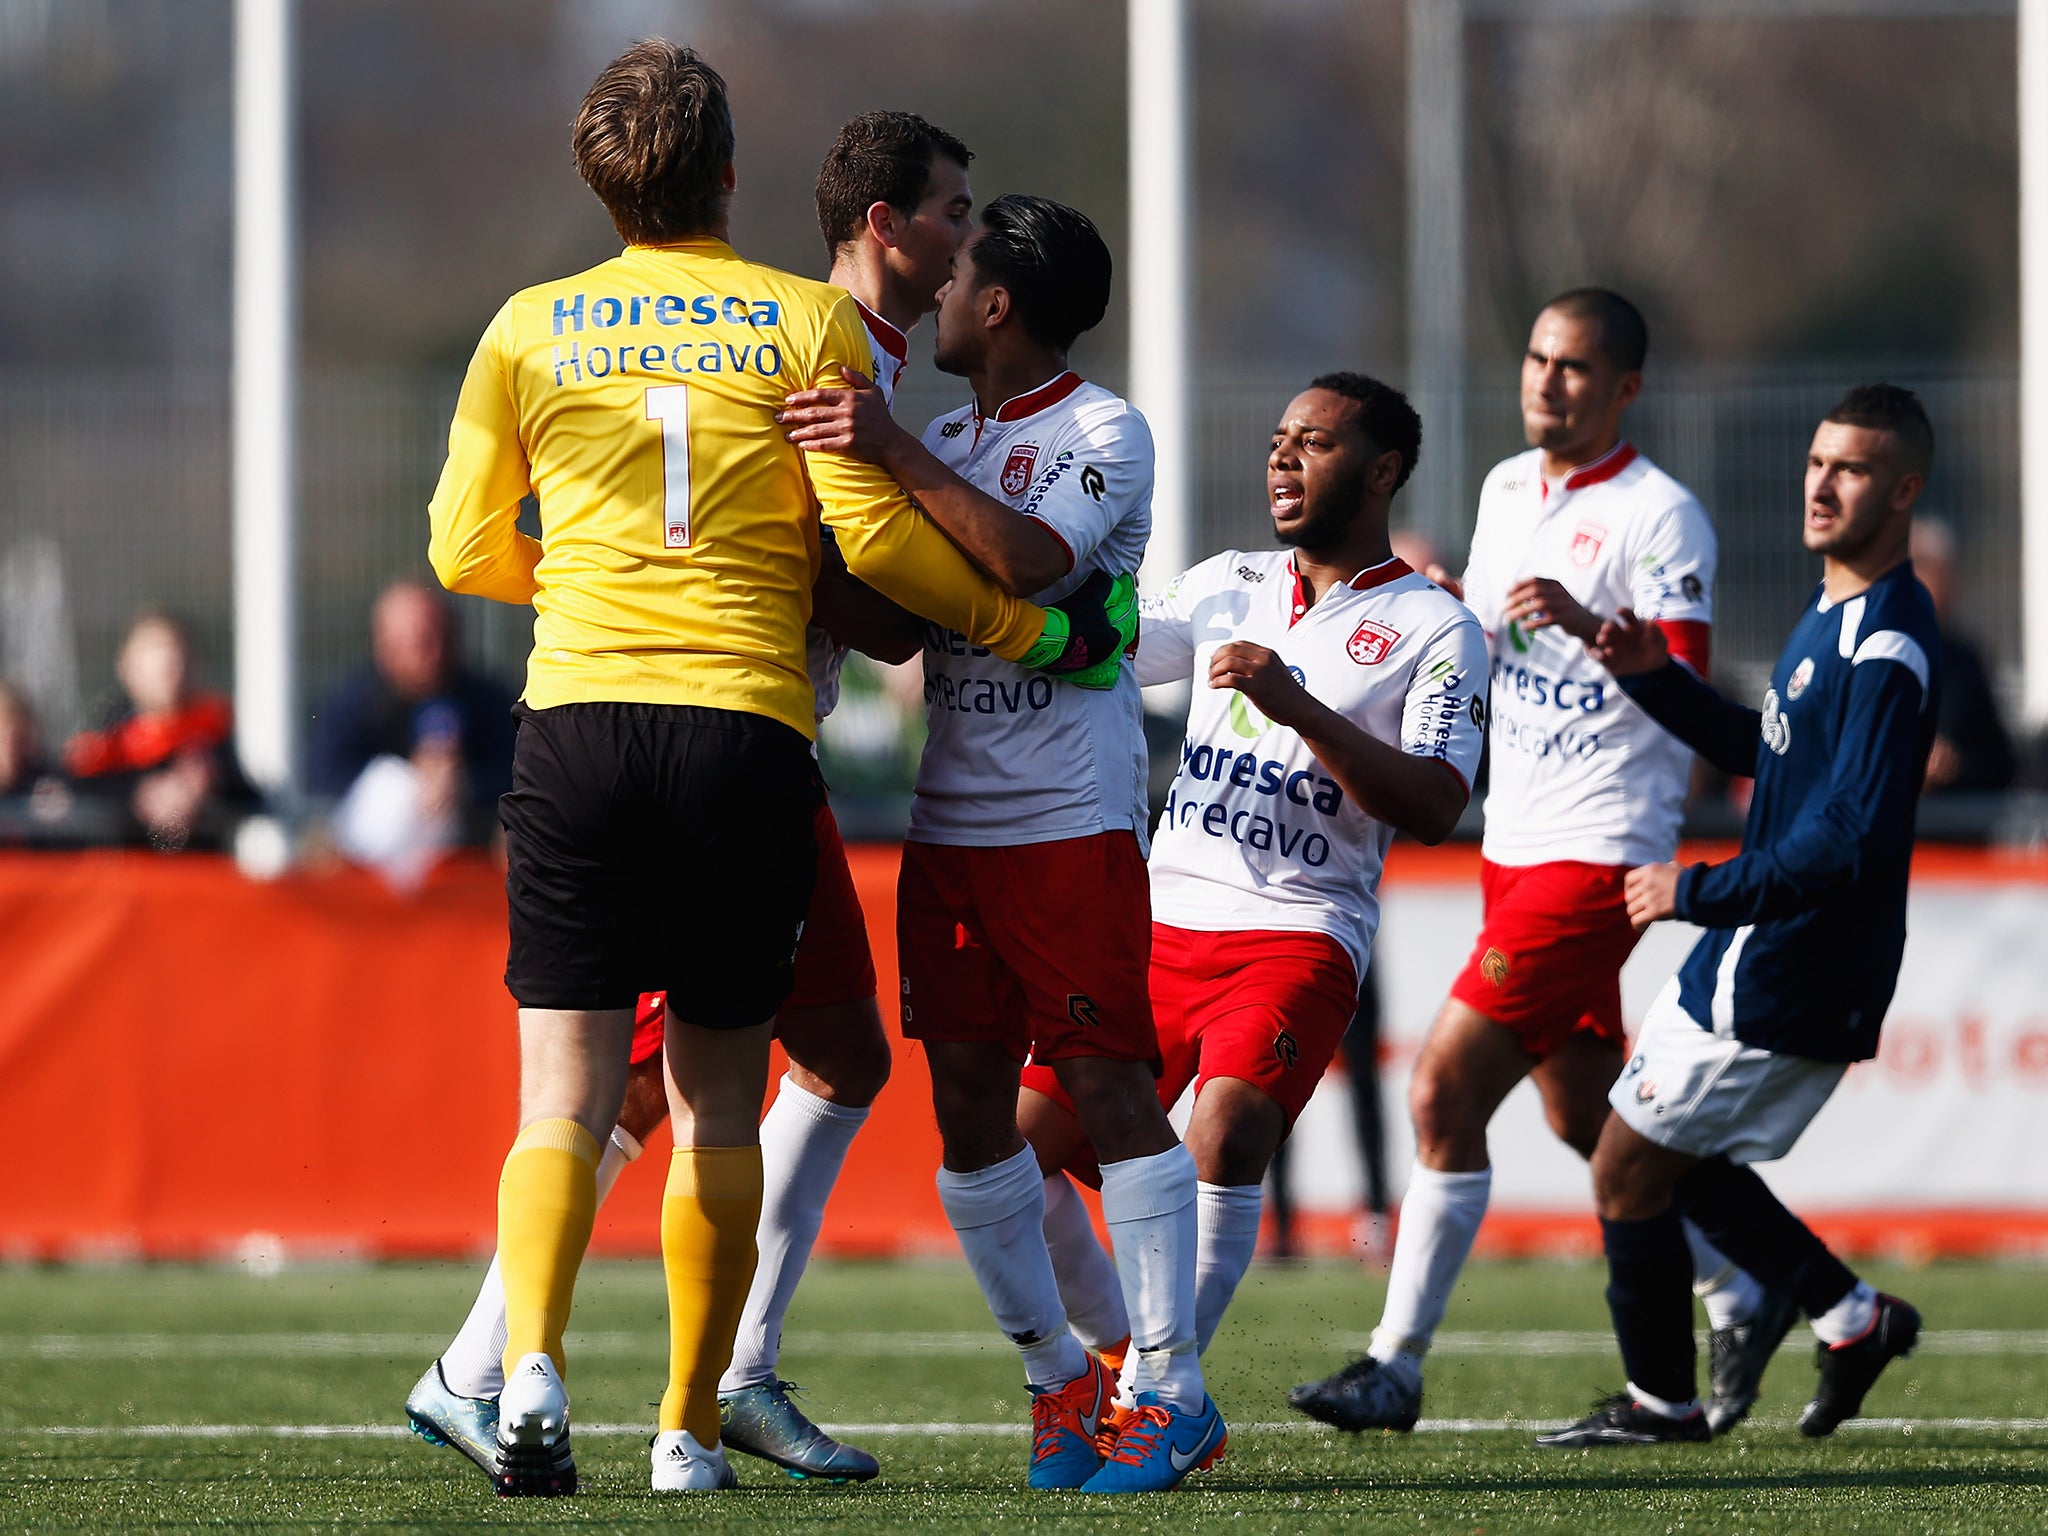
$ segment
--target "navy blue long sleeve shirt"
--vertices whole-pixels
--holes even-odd
[[[1816,592],[1774,668],[1761,712],[1732,703],[1677,663],[1620,682],[1649,715],[1723,770],[1756,778],[1739,856],[1720,864],[1691,866],[1679,878],[1674,915],[1707,928],[1679,971],[1681,1005],[1700,1027],[1767,1049],[1829,1062],[1873,1057],[1903,952],[1907,887],[1915,814],[1937,715],[1942,650],[1931,602],[1908,564],[1900,564],[1855,597],[1836,604]]]

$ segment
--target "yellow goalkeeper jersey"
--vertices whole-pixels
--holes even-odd
[[[516,293],[490,323],[469,366],[450,431],[449,455],[430,507],[430,561],[446,588],[535,607],[535,628],[524,698],[535,709],[591,700],[689,704],[764,714],[813,735],[813,692],[805,670],[805,633],[819,558],[819,514],[832,526],[849,569],[896,602],[1014,660],[1039,637],[1044,614],[997,588],[967,560],[880,469],[837,454],[805,455],[787,442],[773,417],[790,391],[840,381],[840,365],[867,371],[871,353],[854,300],[841,290],[742,259],[722,241],[708,237],[662,248],[636,247],[586,272]],[[539,499],[540,539],[516,529],[520,501],[531,491]]]

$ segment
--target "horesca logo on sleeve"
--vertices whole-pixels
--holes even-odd
[[[1039,449],[1037,444],[1018,444],[1011,448],[999,482],[1003,492],[1013,497],[1019,495],[1029,486]]]
[[[1602,524],[1589,519],[1580,521],[1574,534],[1570,548],[1570,556],[1574,565],[1583,568],[1591,566],[1597,557],[1605,539],[1607,530]]]
[[[1347,653],[1354,662],[1363,665],[1376,665],[1384,660],[1400,637],[1399,631],[1369,619],[1362,622],[1347,643]]]

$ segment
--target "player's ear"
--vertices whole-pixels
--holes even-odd
[[[1386,450],[1376,457],[1368,473],[1368,489],[1376,496],[1392,496],[1401,474],[1403,462],[1401,453],[1397,450]]]
[[[895,249],[900,240],[898,211],[885,201],[877,201],[869,206],[865,213],[865,223],[870,234],[885,248]]]
[[[1894,484],[1891,497],[1891,509],[1896,513],[1909,511],[1924,487],[1924,475],[1917,472],[1908,472],[1897,479]]]
[[[982,307],[984,328],[994,330],[1011,318],[1014,312],[1010,294],[1006,288],[999,284],[990,284],[983,290]]]
[[[721,169],[719,176],[719,183],[723,192],[730,194],[736,189],[737,182],[736,165],[734,161],[728,160]]]
[[[1632,370],[1623,374],[1616,384],[1615,400],[1619,408],[1625,409],[1635,401],[1641,391],[1643,380],[1640,372]]]

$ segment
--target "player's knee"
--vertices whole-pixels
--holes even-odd
[[[1196,1164],[1198,1177],[1205,1183],[1228,1186],[1260,1185],[1287,1130],[1286,1114],[1279,1104],[1253,1085],[1237,1079],[1219,1077],[1203,1084],[1185,1140]]]
[[[1545,1103],[1546,1118],[1555,1135],[1583,1157],[1592,1158],[1597,1147],[1609,1111],[1604,1099],[1597,1104],[1569,1104]]]
[[[1483,1121],[1474,1127],[1469,1103],[1452,1078],[1426,1066],[1418,1070],[1410,1085],[1409,1104],[1419,1151],[1430,1166],[1446,1166],[1436,1159],[1444,1156],[1467,1162],[1476,1140],[1480,1164],[1484,1165],[1485,1127]]]
[[[778,1018],[777,1037],[789,1057],[791,1077],[799,1087],[836,1105],[857,1109],[872,1104],[888,1081],[894,1061],[873,998],[852,1003],[787,1010]]]

